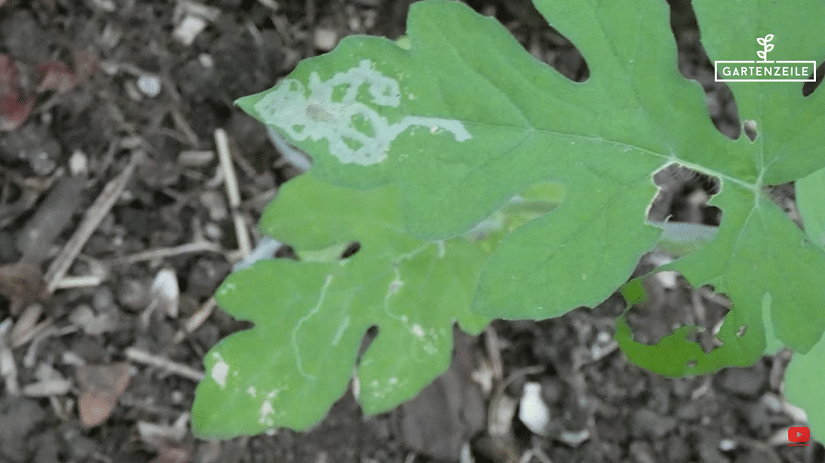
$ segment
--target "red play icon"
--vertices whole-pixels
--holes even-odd
[[[802,443],[810,441],[810,431],[808,427],[790,427],[788,430],[788,441],[795,443]]]

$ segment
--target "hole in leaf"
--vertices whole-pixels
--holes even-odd
[[[548,25],[548,30],[544,35],[537,39],[534,37],[531,41],[531,45],[527,50],[535,56],[548,64],[558,71],[567,78],[576,82],[583,82],[587,81],[590,75],[589,68],[585,59],[579,50],[565,37],[559,32]],[[546,48],[541,48],[532,44],[538,43],[541,44],[543,38],[546,44]]]
[[[360,345],[356,359],[356,365],[360,365],[362,358],[364,354],[379,334],[380,328],[376,325],[372,325],[365,332]]]
[[[803,83],[802,88],[802,92],[803,96],[807,97],[814,93],[821,83],[823,79],[823,73],[825,73],[825,60],[816,69],[816,82],[807,82]],[[811,75],[809,78],[813,77]]]
[[[747,331],[747,325],[741,325],[737,331],[736,336],[741,338],[741,337],[745,335]]]
[[[763,187],[763,194],[782,209],[789,218],[802,230],[803,224],[798,210],[796,205],[795,196],[795,187],[793,183],[787,183],[783,184]]]
[[[756,121],[752,120],[745,120],[742,125],[744,132],[751,142],[754,142],[758,136],[757,125]]]
[[[698,363],[697,360],[693,359],[689,361],[688,361],[686,365],[690,368],[692,368],[696,367]]]
[[[721,190],[719,180],[675,163],[665,167],[654,174],[654,182],[659,186],[659,190],[648,211],[648,220],[656,222],[671,222],[700,224],[712,226],[717,226],[721,223],[722,211],[717,207],[707,205],[710,198]]]
[[[732,92],[725,82],[715,82],[714,68],[700,40],[701,34],[694,10],[689,0],[668,0],[671,10],[671,27],[676,41],[679,70],[685,78],[694,80],[701,84],[705,93],[706,102],[711,120],[719,131],[731,139],[738,139],[741,134],[741,128],[736,103]]]
[[[677,272],[663,271],[650,274],[641,282],[647,299],[634,305],[627,315],[628,324],[632,330],[634,339],[641,343],[651,345],[657,344],[665,337],[681,326],[694,326],[699,328],[687,337],[688,341],[699,343],[705,354],[722,345],[716,334],[731,306],[729,299],[724,295],[715,293],[710,285],[694,289]],[[642,259],[642,265],[657,266],[667,262],[657,262],[649,255]]]
[[[298,256],[294,248],[288,245],[281,245],[276,251],[273,257],[276,258],[283,258],[291,260],[299,260]]]
[[[342,259],[346,259],[356,254],[360,249],[360,243],[356,242],[353,242],[348,245],[346,249],[342,252],[341,257]]]
[[[549,25],[531,2],[523,1],[509,1],[491,2],[483,0],[468,0],[467,4],[485,16],[493,16],[510,31],[527,52],[554,68],[565,77],[576,82],[585,82],[589,77],[589,68],[582,54],[566,37]]]

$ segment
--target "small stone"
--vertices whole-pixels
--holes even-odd
[[[671,417],[665,417],[660,415],[649,409],[644,408],[636,411],[631,418],[631,427],[633,435],[639,438],[654,437],[658,439],[663,437],[675,429],[677,424],[677,420]]]
[[[328,29],[319,28],[315,30],[314,39],[314,44],[317,49],[323,51],[330,51],[337,45],[338,41],[338,37],[336,32]]]
[[[9,162],[14,162],[22,160],[28,163],[37,175],[47,175],[53,171],[61,152],[60,145],[43,126],[32,124],[27,124],[19,129],[9,132],[5,132],[0,140],[0,159]]]
[[[85,176],[88,172],[88,158],[85,153],[79,150],[75,150],[72,154],[69,159],[69,169],[73,176]]]
[[[653,450],[647,442],[640,441],[636,441],[631,443],[629,450],[633,462],[640,463],[656,463],[657,459],[655,458]]]
[[[31,62],[45,61],[49,59],[49,45],[52,41],[47,33],[39,24],[35,18],[28,10],[21,8],[14,15],[10,13],[16,9],[11,8],[4,21],[0,21],[1,38],[6,52],[13,56],[24,57]]]
[[[198,54],[198,61],[203,68],[208,69],[213,69],[215,65],[214,59],[211,55],[204,53]]]
[[[208,258],[199,258],[190,271],[187,280],[187,293],[192,296],[199,298],[204,297],[208,297],[213,294],[217,287],[230,271],[229,265],[221,260]]]
[[[84,436],[77,427],[66,423],[61,429],[61,437],[65,443],[66,441],[71,457],[76,460],[84,460],[90,456],[95,450],[97,448],[97,444],[91,439]]]
[[[26,445],[26,436],[36,428],[40,422],[46,418],[46,414],[37,402],[20,397],[8,395],[0,399],[0,461],[9,461],[13,463],[21,463],[28,460]]]
[[[720,439],[718,434],[716,434],[719,430],[712,430],[705,429],[699,433],[698,451],[699,455],[698,461],[710,463],[728,463],[731,461],[719,450],[718,446]]]
[[[689,421],[696,420],[700,415],[699,408],[695,402],[687,402],[680,405],[677,410],[676,415],[680,420]]]
[[[160,94],[162,86],[160,78],[158,76],[149,74],[145,74],[140,76],[137,80],[137,86],[140,91],[145,95],[151,98],[157,97]]]
[[[53,431],[48,431],[30,440],[29,443],[31,449],[34,453],[33,463],[58,463],[61,461],[58,457],[58,443]]]
[[[219,225],[213,222],[209,222],[204,225],[204,236],[211,241],[216,242],[220,241],[223,235],[223,231],[221,229]]]
[[[148,294],[148,287],[134,279],[125,281],[118,289],[117,298],[121,305],[131,310],[136,311],[145,309],[149,301]]]
[[[672,435],[669,439],[666,449],[667,461],[670,463],[684,463],[690,460],[691,451],[685,439],[677,435]]]
[[[173,33],[173,37],[183,45],[188,46],[192,44],[197,36],[205,29],[208,23],[205,19],[194,15],[187,15],[176,27]]]
[[[95,292],[92,298],[92,307],[98,312],[105,312],[113,309],[115,300],[113,292],[109,287],[104,285],[98,288]]]
[[[758,398],[767,385],[767,373],[762,363],[758,363],[751,368],[729,368],[719,373],[717,377],[719,387],[728,392],[745,398],[754,399]]]
[[[550,409],[543,400],[541,396],[541,384],[534,382],[530,382],[524,385],[524,391],[520,402],[518,416],[521,422],[532,432],[537,435],[543,436],[547,436],[547,432],[551,419]]]

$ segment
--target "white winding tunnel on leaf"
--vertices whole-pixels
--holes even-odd
[[[460,121],[452,119],[407,115],[394,124],[381,115],[377,107],[399,107],[401,94],[398,81],[376,71],[371,60],[362,60],[358,66],[336,74],[324,83],[316,72],[310,74],[308,99],[303,83],[294,79],[286,79],[254,105],[255,110],[266,124],[283,130],[289,138],[299,142],[308,138],[317,141],[323,139],[328,140],[330,153],[345,164],[371,165],[386,159],[389,146],[405,130],[414,126],[428,127],[433,134],[443,129],[451,134],[460,142],[473,138]],[[367,84],[373,107],[357,100],[360,88]],[[334,100],[334,93],[339,86],[344,86],[345,91],[339,102]]]

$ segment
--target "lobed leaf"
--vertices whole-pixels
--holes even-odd
[[[804,202],[818,186],[813,173],[824,168],[822,90],[804,98],[799,85],[784,83],[730,83],[742,119],[757,128],[757,138],[730,140],[718,132],[707,116],[702,89],[679,74],[666,3],[659,0],[570,2],[534,0],[539,12],[582,51],[591,73],[588,81],[575,84],[527,53],[501,25],[456,2],[430,0],[413,4],[404,45],[376,37],[347,37],[329,54],[304,61],[274,89],[239,100],[239,105],[314,159],[309,175],[289,183],[264,219],[263,231],[293,245],[306,262],[265,261],[230,277],[219,292],[220,303],[234,316],[255,321],[256,328],[226,338],[206,356],[209,375],[199,386],[192,421],[199,433],[220,436],[259,432],[275,425],[304,429],[319,419],[346,388],[366,329],[377,324],[380,332],[358,365],[359,398],[368,414],[385,410],[413,395],[447,365],[452,320],[457,320],[471,331],[479,331],[488,318],[550,318],[582,305],[597,305],[628,279],[639,258],[673,229],[646,222],[646,212],[656,192],[652,174],[673,163],[717,177],[722,189],[710,202],[724,211],[721,226],[690,254],[656,270],[677,270],[695,286],[708,285],[732,298],[733,306],[717,335],[723,345],[707,353],[686,337],[698,327],[683,326],[654,347],[635,342],[623,317],[617,321],[617,339],[627,355],[640,365],[670,376],[707,373],[729,365],[746,366],[783,343],[800,353],[800,373],[818,360],[825,320],[825,252],[817,243],[816,207],[801,210],[809,238],[765,195],[765,187],[795,180]],[[817,34],[825,22],[825,4],[804,0],[786,2],[693,0],[705,47],[712,60],[753,59],[755,39],[773,34],[775,48],[760,51],[785,59],[820,59],[825,49]],[[514,208],[513,196],[540,191],[538,207]],[[349,242],[360,242],[358,254],[343,261],[334,258]],[[467,233],[489,237],[479,245],[458,237]],[[634,302],[634,281],[624,287],[627,301]],[[494,224],[492,233],[479,226]]]
[[[784,380],[784,393],[788,401],[803,408],[806,412],[810,429],[814,439],[820,442],[825,441],[825,410],[822,406],[822,387],[825,382],[825,340],[820,340],[807,354],[795,353],[787,367]]]
[[[821,110],[822,91],[804,98],[798,85],[777,83],[731,84],[742,118],[755,122],[760,135],[752,143],[746,136],[733,141],[720,134],[707,117],[702,89],[679,74],[666,3],[655,0],[628,2],[566,2],[535,0],[539,12],[581,50],[591,71],[588,82],[573,83],[523,50],[500,24],[477,14],[461,3],[433,0],[414,4],[410,11],[407,48],[377,37],[345,38],[333,52],[304,62],[274,89],[239,101],[239,105],[314,157],[313,173],[326,182],[362,188],[391,183],[400,190],[406,231],[431,241],[461,234],[506,203],[514,194],[535,183],[563,183],[567,196],[561,207],[508,234],[482,271],[473,309],[484,316],[510,318],[547,318],[602,301],[627,279],[641,255],[655,246],[661,231],[645,223],[645,213],[656,191],[650,176],[674,162],[719,178],[722,191],[710,202],[723,210],[722,224],[713,240],[702,249],[670,265],[695,285],[709,284],[731,297],[734,305],[719,335],[725,345],[691,371],[709,371],[725,364],[751,364],[767,347],[762,302],[768,300],[770,319],[779,340],[803,353],[816,343],[825,328],[825,292],[819,278],[825,268],[825,254],[810,243],[763,191],[765,186],[799,178],[825,166],[820,147],[825,123]],[[771,32],[777,36],[775,53],[789,59],[821,56],[824,48],[816,36],[825,16],[825,6],[801,0],[790,3],[732,1],[724,3],[697,1],[697,15],[712,59],[745,59],[754,53],[753,39]]]
[[[221,286],[216,296],[221,306],[234,317],[252,321],[256,327],[227,337],[205,354],[206,377],[198,386],[192,413],[193,431],[202,436],[227,438],[243,434],[257,434],[276,426],[304,430],[319,421],[346,390],[353,375],[357,382],[358,399],[367,414],[383,412],[412,397],[448,367],[451,355],[453,322],[457,321],[466,332],[479,333],[489,321],[470,312],[470,304],[479,269],[487,254],[477,245],[461,237],[442,242],[423,242],[405,235],[400,217],[397,194],[391,186],[365,191],[334,187],[305,174],[287,183],[262,217],[261,231],[293,246],[301,255],[357,240],[363,242],[360,251],[346,259],[304,263],[283,259],[259,261],[249,268],[232,274]],[[363,337],[371,326],[378,326],[378,334],[355,367]]]

